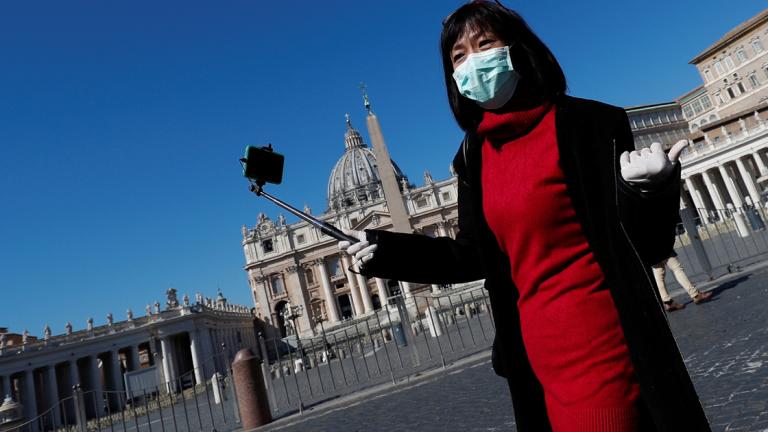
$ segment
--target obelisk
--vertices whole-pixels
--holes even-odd
[[[366,123],[371,143],[378,167],[378,172],[381,180],[386,202],[395,232],[409,233],[413,232],[410,222],[402,194],[401,194],[389,153],[385,143],[379,122],[376,116],[372,111],[370,102],[367,94],[364,85],[360,85],[363,93],[364,103],[367,113]]]

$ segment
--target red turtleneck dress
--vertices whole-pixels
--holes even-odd
[[[502,250],[509,256],[512,278],[519,292],[518,306],[523,338],[531,365],[544,390],[548,414],[555,432],[578,431],[605,432],[637,430],[639,389],[615,306],[604,282],[604,275],[591,251],[568,194],[563,173],[560,168],[555,123],[555,110],[547,105],[532,110],[501,113],[486,112],[477,131],[484,139],[482,150],[482,194],[484,215]]]

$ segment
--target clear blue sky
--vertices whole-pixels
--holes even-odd
[[[275,218],[279,210],[249,194],[237,161],[246,145],[271,143],[286,156],[284,183],[271,191],[299,208],[306,202],[316,214],[324,210],[328,174],[343,152],[344,114],[350,112],[353,124],[367,137],[358,83],[365,81],[393,158],[418,185],[426,168],[437,178],[445,178],[460,135],[446,105],[437,46],[442,19],[462,2],[454,1],[325,1],[263,2],[151,1],[114,2],[78,1],[0,2],[0,302],[0,325],[40,335],[46,322],[59,334],[68,320],[81,329],[90,315],[100,325],[109,311],[122,320],[128,307],[141,316],[145,304],[162,300],[168,286],[192,295],[198,290],[212,297],[218,285],[233,302],[251,304],[241,247],[241,224],[254,225],[260,210]],[[568,78],[571,94],[625,106],[670,101],[700,84],[700,77],[688,61],[725,33],[766,6],[764,0],[673,2],[657,0],[638,2],[511,1],[560,60]]]

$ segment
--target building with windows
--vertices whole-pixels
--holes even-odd
[[[436,286],[426,286],[391,280],[369,279],[359,274],[350,257],[339,253],[336,240],[305,221],[288,224],[282,214],[274,220],[261,213],[254,228],[242,227],[245,267],[258,317],[270,324],[282,336],[290,334],[314,334],[322,321],[327,328],[338,325],[344,320],[366,315],[379,308],[388,297],[400,294],[407,296],[420,291],[441,288]],[[392,229],[394,224],[385,197],[384,184],[376,156],[347,116],[343,152],[330,173],[327,190],[327,210],[317,217],[338,227],[359,230],[369,228]],[[457,213],[457,184],[455,175],[436,181],[425,171],[422,186],[415,186],[393,161],[395,188],[403,202],[412,231],[430,236],[455,236]],[[297,308],[300,312],[295,320],[285,320],[287,307]],[[372,125],[378,129],[378,122],[369,107],[368,117],[369,133]]]
[[[768,8],[754,17],[737,26],[689,62],[696,66],[704,83],[678,100],[691,132],[689,136],[693,143],[681,155],[683,187],[682,205],[696,208],[702,223],[718,222],[724,219],[734,219],[740,234],[748,235],[744,214],[752,205],[765,205],[768,174],[766,167],[768,143]]]
[[[686,119],[690,125],[691,131],[697,130],[719,119],[723,119],[765,103],[768,97],[768,8],[762,12],[733,29],[689,62],[697,68],[703,81],[703,85],[682,96],[679,101]]]
[[[668,150],[673,144],[682,139],[686,139],[689,135],[688,124],[682,114],[680,105],[676,101],[658,104],[633,107],[626,108],[636,148],[650,147],[651,143],[656,142],[661,143],[664,149]]]

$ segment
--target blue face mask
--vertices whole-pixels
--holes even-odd
[[[482,107],[486,109],[497,109],[506,104],[513,95],[520,77],[513,67],[509,54],[509,45],[468,55],[464,62],[455,69],[453,76],[459,91],[464,96],[475,101]]]

